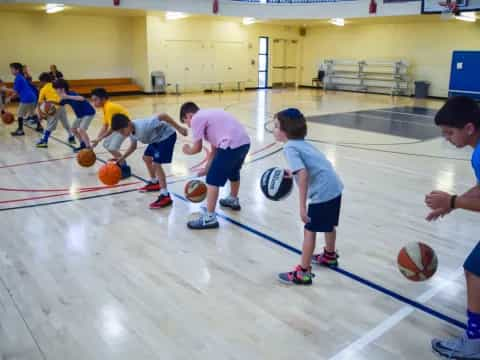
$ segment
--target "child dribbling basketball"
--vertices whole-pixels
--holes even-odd
[[[205,229],[218,228],[219,224],[216,217],[215,210],[219,194],[219,188],[224,186],[229,179],[230,183],[230,195],[226,198],[220,200],[220,205],[235,210],[241,210],[238,196],[240,185],[240,172],[250,147],[250,139],[244,127],[230,114],[221,109],[211,109],[201,110],[195,103],[189,102],[182,105],[180,112],[181,123],[185,123],[192,129],[193,145],[184,145],[183,152],[189,156],[201,152],[204,139],[211,144],[211,150],[206,168],[197,175],[202,176],[207,174],[207,211],[197,219],[188,222],[187,226],[191,229]]]
[[[330,162],[319,150],[305,140],[307,129],[306,119],[298,109],[288,109],[275,114],[274,135],[276,140],[285,143],[284,153],[290,167],[289,174],[294,177],[299,188],[300,210],[300,217],[304,224],[304,238],[301,262],[293,271],[279,274],[278,279],[286,284],[312,285],[311,261],[321,265],[334,266],[338,265],[335,245],[336,241],[336,228],[339,222],[343,185]],[[322,254],[314,255],[317,231],[325,234],[325,247]]]
[[[131,142],[130,148],[116,161],[122,162],[136,150],[138,141],[148,145],[144,153],[143,159],[150,175],[152,180],[139,190],[145,192],[160,191],[160,195],[156,201],[150,204],[151,209],[163,208],[172,205],[172,200],[167,188],[166,176],[161,164],[170,164],[173,157],[174,148],[177,138],[176,131],[180,132],[183,136],[188,136],[188,130],[182,127],[169,116],[167,114],[163,114],[149,118],[130,121],[130,119],[125,114],[117,114],[112,117],[111,129],[125,137],[130,136]]]

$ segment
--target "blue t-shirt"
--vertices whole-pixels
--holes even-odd
[[[71,106],[77,118],[81,118],[87,116],[91,116],[95,115],[96,112],[92,105],[85,99],[84,101],[73,100],[69,99],[65,99],[60,102],[62,106],[67,104]],[[73,96],[78,96],[78,94],[72,91],[68,91],[67,94]]]
[[[289,140],[284,147],[284,153],[291,170],[294,174],[300,170],[305,169],[308,173],[308,199],[311,204],[327,202],[341,195],[344,187],[341,181],[329,160],[316,148],[311,144],[303,140]]]
[[[480,185],[480,141],[476,146],[472,155],[471,160],[471,164],[474,170],[478,185],[479,183]]]
[[[18,95],[21,103],[35,103],[37,99],[35,95],[27,81],[22,74],[17,74],[15,78],[14,85],[14,89]]]

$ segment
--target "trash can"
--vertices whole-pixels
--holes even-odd
[[[160,71],[154,71],[151,73],[152,91],[155,93],[165,93],[166,91],[166,81],[164,72]]]
[[[415,81],[415,98],[427,98],[428,96],[429,89],[430,83],[426,81]]]

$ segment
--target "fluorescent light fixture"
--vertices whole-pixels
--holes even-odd
[[[256,21],[256,19],[251,17],[246,17],[244,18],[243,19],[243,24],[246,25],[250,25],[255,23]]]
[[[51,3],[47,3],[45,9],[47,14],[51,14],[56,13],[63,11],[64,11],[65,7],[64,4]]]
[[[180,12],[166,12],[165,16],[166,20],[176,20],[186,18],[188,15],[184,13]]]
[[[345,20],[342,18],[333,18],[329,20],[330,23],[337,26],[344,26],[345,24]]]
[[[461,13],[459,16],[455,16],[456,19],[469,22],[475,22],[476,20],[476,16],[474,12],[467,12],[465,13]]]

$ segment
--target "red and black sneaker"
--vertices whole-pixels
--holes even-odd
[[[156,201],[150,204],[150,209],[157,209],[164,208],[170,206],[173,202],[171,198],[170,194],[166,195],[160,195]]]
[[[338,265],[338,261],[339,255],[335,252],[329,252],[325,250],[322,254],[314,254],[312,257],[312,263],[314,263],[320,265],[332,267],[337,267]]]
[[[160,185],[157,181],[157,183],[154,183],[149,181],[146,185],[140,188],[139,187],[139,192],[143,192],[141,193],[147,192],[151,192],[160,191]]]

